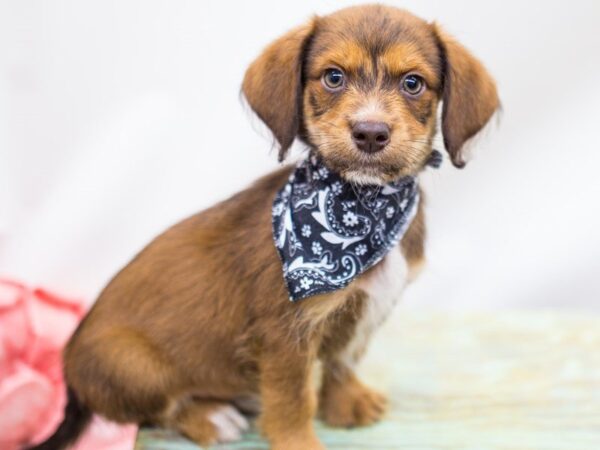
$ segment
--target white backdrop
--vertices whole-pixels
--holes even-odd
[[[316,13],[328,13],[351,2],[327,0],[227,2],[223,1],[6,1],[0,2],[0,274],[92,299],[105,283],[140,248],[168,225],[241,189],[258,176],[276,167],[269,140],[255,131],[237,96],[245,67],[270,40]],[[600,312],[600,146],[598,142],[600,91],[600,1],[521,1],[407,0],[393,3],[442,24],[483,60],[497,79],[504,107],[503,119],[476,150],[472,163],[462,172],[446,163],[442,170],[426,176],[429,218],[428,268],[407,294],[405,302],[408,306],[464,309],[570,307]]]

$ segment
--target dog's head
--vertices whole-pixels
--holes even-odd
[[[280,161],[297,136],[315,149],[329,166],[348,180],[365,184],[389,182],[402,176],[415,174],[423,168],[431,154],[436,127],[437,104],[443,100],[442,129],[445,146],[454,165],[464,167],[463,145],[483,128],[498,107],[499,102],[494,81],[479,61],[462,46],[441,31],[437,24],[430,24],[403,10],[377,5],[346,8],[328,16],[314,18],[307,24],[291,31],[274,42],[251,64],[244,78],[242,90],[250,106],[272,131],[280,146]]]

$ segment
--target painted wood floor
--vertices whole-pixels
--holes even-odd
[[[361,375],[366,382],[389,395],[391,407],[383,421],[371,427],[353,430],[330,429],[317,422],[318,434],[328,449],[351,450],[385,449],[424,450],[600,450],[600,317],[551,313],[439,314],[398,311],[375,338],[361,367]],[[191,450],[199,447],[173,433],[161,430],[140,430],[135,450]],[[267,449],[268,445],[252,430],[241,442],[211,447],[216,450]]]

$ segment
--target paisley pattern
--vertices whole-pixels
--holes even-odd
[[[419,199],[417,183],[415,177],[406,177],[384,186],[360,186],[348,183],[337,174],[331,171],[314,155],[300,161],[286,184],[277,194],[273,203],[272,216],[274,241],[282,262],[284,279],[292,302],[314,295],[332,291],[345,287],[357,276],[383,259],[387,252],[398,243],[415,215]]]

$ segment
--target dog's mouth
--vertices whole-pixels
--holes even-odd
[[[360,158],[349,161],[340,160],[340,158],[330,158],[324,157],[324,162],[334,170],[339,173],[341,177],[351,183],[363,185],[383,185],[396,180],[403,176],[403,169],[401,165],[387,163],[378,158]]]
[[[372,172],[361,169],[359,170],[349,170],[345,171],[340,175],[348,182],[360,185],[384,185],[389,182],[386,178],[377,173]]]
[[[355,168],[350,168],[342,172],[341,176],[348,181],[356,184],[365,185],[384,185],[400,178],[401,178],[401,170],[395,170],[385,169],[374,165],[372,166],[366,166]]]
[[[418,147],[411,141],[410,145],[404,145],[401,141],[391,142],[379,151],[373,152],[362,151],[354,143],[342,138],[333,138],[325,139],[322,134],[315,142],[311,140],[311,147],[322,159],[327,166],[349,182],[362,185],[384,185],[397,180],[403,177],[416,175],[424,167],[426,158],[432,150],[430,145],[422,145]]]

